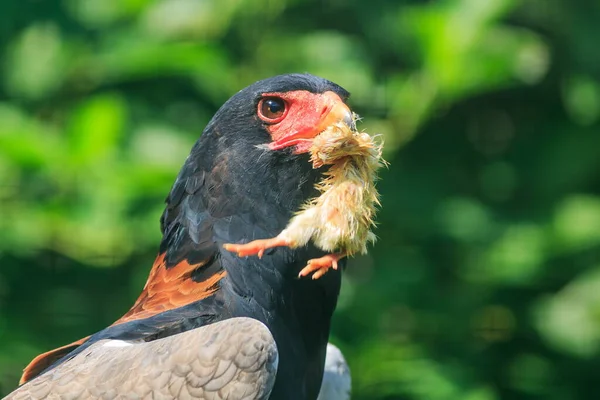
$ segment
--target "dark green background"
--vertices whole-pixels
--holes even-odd
[[[344,350],[353,371],[354,399],[492,400],[497,399],[589,399],[598,396],[600,361],[600,3],[596,1],[540,0],[352,1],[316,0],[1,0],[0,5],[0,394],[13,389],[24,365],[36,354],[95,332],[122,316],[140,291],[157,249],[162,203],[183,160],[212,114],[231,94],[258,79],[285,72],[310,72],[331,79],[352,92],[351,105],[365,119],[360,128],[384,135],[389,169],[382,173],[379,241],[367,257],[356,259],[346,272],[331,339]]]

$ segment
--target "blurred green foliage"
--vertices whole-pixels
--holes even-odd
[[[347,356],[353,372],[354,399],[451,399],[474,400],[517,399],[590,399],[597,393],[600,358],[600,56],[600,2],[541,0],[344,1],[340,0],[5,0],[0,3],[0,335],[0,395],[14,387],[24,365],[35,355],[104,328],[128,309],[142,287],[160,239],[158,220],[164,199],[183,160],[212,114],[231,94],[254,81],[277,73],[306,71],[331,79],[352,92],[351,106],[364,117],[363,129],[384,135],[389,167],[380,183],[383,200],[377,244],[369,256],[355,260],[346,273],[332,335]]]

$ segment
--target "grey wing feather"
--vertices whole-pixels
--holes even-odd
[[[328,343],[327,348],[325,365],[323,379],[319,395],[317,400],[349,400],[351,396],[351,375],[349,367],[341,351],[335,345]]]
[[[150,342],[128,342],[112,340],[99,341],[71,359],[19,388],[5,398],[10,400],[43,399],[195,399],[217,400],[224,399],[235,400],[268,399],[274,383],[278,364],[277,346],[267,327],[257,320],[246,318],[233,318]]]

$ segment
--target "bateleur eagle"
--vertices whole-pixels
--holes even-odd
[[[345,102],[350,94],[330,81],[307,74],[289,74],[262,80],[236,93],[216,113],[190,152],[166,200],[166,207],[161,219],[162,239],[159,252],[142,293],[129,311],[112,325],[88,337],[36,357],[24,371],[20,387],[7,398],[166,398],[309,400],[317,399],[322,380],[331,319],[339,293],[341,281],[340,270],[333,270],[316,280],[297,277],[308,261],[327,255],[312,244],[294,249],[283,247],[268,249],[259,257],[241,257],[222,248],[227,243],[242,244],[258,239],[276,237],[305,202],[318,194],[314,185],[322,178],[324,168],[312,168],[308,152],[313,138],[333,123],[353,126],[353,116]]]

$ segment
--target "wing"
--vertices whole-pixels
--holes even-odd
[[[41,354],[35,357],[24,370],[19,383],[22,384],[30,380],[41,373],[55,362],[65,356],[85,342],[89,337],[89,336],[75,342]]]
[[[349,400],[351,397],[351,375],[349,367],[341,351],[335,345],[328,343],[327,348],[324,373],[320,391],[317,400]]]
[[[215,258],[210,258],[205,262],[191,265],[186,259],[168,268],[164,253],[157,257],[143,290],[131,309],[111,326],[115,326],[129,322],[146,319],[168,311],[173,310],[212,296],[220,289],[220,281],[227,275]],[[28,364],[21,377],[20,384],[27,382],[70,353],[86,342],[90,336],[69,344],[39,355]]]
[[[266,326],[257,320],[246,318],[233,318],[150,342],[132,342],[108,340],[98,341],[75,357],[17,389],[6,398],[12,400],[50,398],[87,398],[92,399],[137,398],[186,399],[268,399],[274,383],[278,364],[278,354],[274,339]]]
[[[220,212],[224,206],[235,203],[235,199],[227,199],[224,191],[213,189],[224,185],[220,182],[227,177],[225,163],[200,164],[210,158],[194,155],[187,159],[174,184],[166,201],[166,207],[161,219],[161,229],[163,236],[159,254],[155,261],[143,290],[131,309],[111,326],[116,326],[153,317],[170,310],[174,310],[213,296],[219,291],[222,279],[227,275],[221,261],[220,248],[215,239],[212,214]],[[33,359],[24,370],[20,383],[25,383],[66,357],[89,340],[119,337],[109,326],[109,332],[82,339],[57,349],[42,354]],[[146,335],[161,336],[157,329],[142,329],[137,336],[141,338]],[[203,150],[198,144],[192,151],[198,152]],[[134,339],[135,335],[128,334],[126,339]],[[175,323],[177,318],[173,317],[171,322]]]

